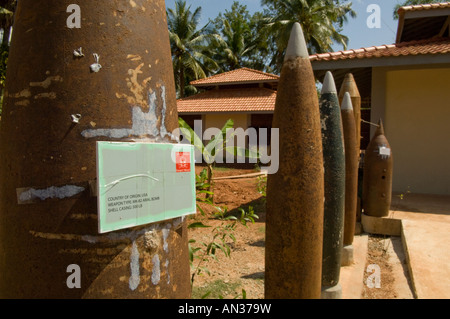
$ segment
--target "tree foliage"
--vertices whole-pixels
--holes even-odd
[[[343,2],[339,0],[263,0],[260,2],[268,7],[268,14],[271,18],[267,21],[267,25],[273,50],[271,64],[276,70],[280,70],[292,27],[295,22],[300,22],[310,54],[326,52],[331,50],[334,43],[339,43],[345,50],[349,39],[342,32],[343,26],[349,17],[346,16],[356,17],[356,12],[351,9],[351,2]]]
[[[6,72],[7,64],[9,53],[9,49],[10,31],[13,24],[14,14],[17,3],[17,0],[5,0],[0,2],[0,27],[3,31],[3,36],[2,40],[0,44],[0,104],[0,114],[1,114],[3,102],[3,88],[5,87],[6,77]]]
[[[230,10],[226,10],[224,14],[220,13],[217,18],[213,21],[215,32],[220,35],[219,39],[211,43],[211,50],[214,54],[214,58],[218,63],[222,71],[229,71],[243,67],[247,67],[262,70],[265,68],[264,59],[268,52],[264,34],[260,30],[263,26],[263,16],[258,12],[251,16],[245,5],[241,5],[238,1],[234,1]]]
[[[0,48],[0,88],[2,88],[5,86],[6,76],[6,68],[8,59],[9,51],[9,47],[6,45],[1,45]]]
[[[267,72],[279,73],[292,26],[296,22],[301,22],[310,53],[316,53],[330,51],[333,44],[338,43],[345,49],[349,39],[342,32],[343,26],[349,16],[355,18],[356,14],[351,7],[351,2],[339,0],[261,0],[262,10],[251,15],[246,6],[234,1],[230,9],[220,14],[206,26],[197,30],[201,11],[200,7],[191,12],[185,0],[177,0],[175,4],[175,10],[168,9],[169,32],[171,37],[172,51],[177,87],[189,87],[186,83],[211,73],[225,72],[243,67],[247,67]]]
[[[188,86],[189,81],[205,77],[211,73],[219,69],[218,64],[210,57],[212,56],[208,51],[208,45],[215,36],[211,31],[209,23],[199,29],[199,23],[201,12],[201,7],[196,8],[193,12],[186,4],[186,1],[180,0],[175,1],[175,9],[167,9],[169,34],[172,54],[173,67],[177,90],[181,98],[185,96],[186,90],[193,90],[193,88]]]
[[[2,44],[6,45],[10,44],[9,43],[10,30],[13,24],[15,10],[17,5],[17,0],[4,0],[0,2],[0,27],[3,31],[3,35]]]

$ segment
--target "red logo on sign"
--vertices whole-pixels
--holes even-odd
[[[190,152],[176,152],[176,172],[190,172]]]

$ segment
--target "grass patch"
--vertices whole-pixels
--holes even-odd
[[[236,291],[241,287],[241,282],[231,282],[227,283],[220,279],[210,283],[203,287],[193,287],[192,292],[192,299],[211,299],[232,298],[239,297],[240,293]]]

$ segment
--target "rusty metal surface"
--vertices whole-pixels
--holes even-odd
[[[340,89],[339,94],[339,101],[341,105],[342,103],[345,92],[349,92],[353,108],[355,124],[356,134],[356,145],[357,155],[359,159],[359,153],[361,141],[361,97],[355,80],[352,73],[348,73],[345,77]]]
[[[379,125],[365,153],[363,177],[363,190],[362,207],[366,215],[377,217],[383,217],[388,216],[392,198],[392,187],[393,165],[393,160],[392,151],[388,142],[384,134],[384,128],[380,119]],[[380,154],[380,148],[384,148],[389,149],[390,156],[386,155]]]
[[[20,0],[17,11],[9,62],[1,128],[1,152],[0,249],[0,297],[13,298],[185,298],[190,296],[189,268],[186,224],[179,219],[153,225],[149,225],[103,235],[97,234],[96,199],[90,195],[88,183],[96,177],[95,144],[97,140],[127,141],[132,139],[165,142],[174,142],[168,133],[178,126],[175,94],[164,1],[85,1],[81,5],[81,28],[68,28],[65,21],[69,15],[66,10],[71,1],[51,0],[44,1]],[[18,205],[17,189],[30,188],[49,190],[66,198],[42,201],[25,205]],[[69,289],[66,284],[67,268],[72,263],[81,267],[81,289]],[[90,66],[95,62],[93,53],[98,54],[101,69],[94,73]],[[75,197],[69,196],[75,185],[85,185],[85,189]],[[73,52],[81,47],[84,56],[75,56]],[[80,115],[78,123],[74,122],[72,115]]]
[[[323,182],[323,163],[319,108],[313,73],[309,60],[299,57],[285,61],[281,73],[273,122],[273,128],[279,128],[279,169],[277,173],[268,176],[267,197],[265,272],[265,298],[320,298],[321,286],[324,187]]]
[[[355,141],[356,137],[354,115],[353,110],[343,109],[341,111],[343,127],[345,151],[346,155],[345,160],[346,173],[345,176],[345,209],[343,246],[351,245],[354,240],[357,211],[358,187],[358,157],[355,155],[356,151],[356,143]]]

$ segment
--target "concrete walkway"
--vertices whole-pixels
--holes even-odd
[[[354,262],[352,265],[346,266],[341,267],[340,278],[340,282],[342,289],[342,299],[360,299],[363,291],[363,285],[364,273],[366,269],[366,261],[368,249],[368,234],[362,234],[354,237],[353,245],[354,251]]]
[[[401,196],[394,193],[389,217],[376,220],[372,218],[366,219],[365,230],[370,229],[371,233],[390,235],[401,237],[402,245],[406,259],[414,298],[423,299],[450,299],[450,196],[436,195],[410,194]],[[342,295],[343,299],[357,299],[361,297],[367,252],[367,235],[355,236],[354,265],[341,268],[341,277]]]
[[[410,275],[414,292],[416,298],[423,299],[450,299],[450,196],[407,194],[402,199],[398,196],[394,196],[391,207],[391,218],[402,219],[402,235],[403,247],[405,251]]]
[[[405,298],[410,298],[409,293],[410,288],[414,298],[423,299],[450,299],[450,196],[436,195],[410,194],[401,195],[394,193],[389,217],[376,220],[371,218],[366,220],[366,228],[370,229],[371,233],[399,236],[395,240],[398,249],[402,248],[406,258],[411,285],[407,287],[407,282],[403,283],[406,292],[399,292]],[[360,299],[364,284],[363,280],[368,249],[368,235],[363,233],[354,237],[354,264],[341,268],[340,281],[342,288],[342,299]],[[399,266],[398,274],[403,270]]]

